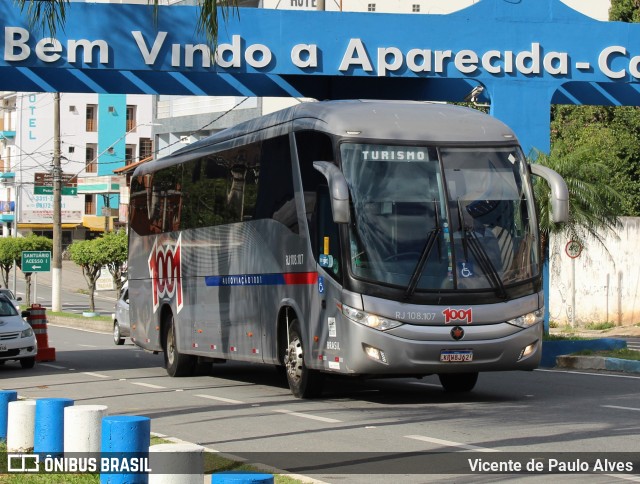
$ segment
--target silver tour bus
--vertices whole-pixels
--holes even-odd
[[[420,377],[436,373],[446,391],[471,391],[480,371],[531,370],[538,366],[541,354],[544,307],[539,239],[532,189],[531,173],[544,177],[551,187],[554,221],[565,221],[569,212],[566,184],[556,172],[527,162],[513,132],[497,119],[468,108],[419,102],[335,101],[301,104],[216,133],[162,159],[139,166],[132,176],[129,216],[129,278],[131,337],[138,346],[163,355],[170,376],[191,375],[199,365],[235,360],[283,366],[293,395],[306,398],[319,395],[326,375],[365,377]]]

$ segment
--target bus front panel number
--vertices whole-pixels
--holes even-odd
[[[440,354],[440,362],[469,362],[473,361],[473,354],[472,350],[442,350]]]

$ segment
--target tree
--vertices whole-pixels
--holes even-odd
[[[26,237],[22,237],[14,238],[17,248],[15,256],[15,263],[22,271],[22,262],[21,251],[52,251],[53,241],[47,237],[31,234]],[[30,298],[31,294],[31,272],[23,272],[26,285],[26,305],[28,308],[31,304]]]
[[[125,230],[121,230],[114,232],[107,232],[101,237],[95,240],[99,251],[106,259],[106,265],[113,279],[118,295],[121,292],[123,284],[123,276],[125,272],[128,253],[128,238]]]
[[[81,268],[89,290],[89,312],[95,312],[95,300],[94,296],[97,280],[101,273],[101,269],[108,261],[107,257],[101,252],[101,248],[96,239],[92,240],[74,241],[68,248],[70,260],[82,267]]]
[[[16,260],[20,258],[20,251],[18,243],[15,237],[2,237],[0,240],[0,272],[2,279],[2,283],[5,288],[8,288],[9,276],[11,270],[15,264]]]
[[[17,4],[23,12],[26,8],[31,26],[39,28],[44,33],[48,32],[54,38],[59,26],[64,31],[67,13],[70,2],[69,0],[17,0]],[[198,0],[199,12],[197,24],[197,32],[205,34],[210,46],[216,46],[220,14],[223,20],[227,20],[230,15],[238,13],[237,6],[238,0]],[[148,3],[153,5],[153,19],[157,17],[159,6],[159,0],[148,0]]]
[[[611,20],[627,22],[640,22],[640,0],[611,0],[611,6],[609,12],[609,19]]]

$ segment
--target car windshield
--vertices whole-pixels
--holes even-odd
[[[506,285],[526,280],[537,274],[537,243],[531,194],[524,171],[527,164],[517,148],[445,148],[373,144],[343,143],[340,148],[343,171],[350,189],[353,206],[353,217],[349,228],[351,271],[354,277],[406,288],[408,297],[416,290],[469,289],[492,290],[501,295]]]
[[[14,316],[19,315],[15,307],[5,296],[0,299],[0,317]]]

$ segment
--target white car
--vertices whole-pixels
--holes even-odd
[[[21,366],[26,369],[34,367],[37,354],[37,342],[33,329],[21,316],[12,302],[4,296],[0,295],[0,366],[7,361],[15,360],[20,362]]]
[[[115,345],[121,345],[125,342],[125,337],[130,336],[129,304],[128,284],[125,283],[118,299],[115,304],[114,313],[112,313],[112,318],[114,322],[113,327],[113,337]]]
[[[0,288],[0,295],[4,295],[6,297],[13,303],[17,310],[21,309],[20,308],[19,302],[22,301],[22,297],[16,297],[13,292],[9,289],[5,288]]]

